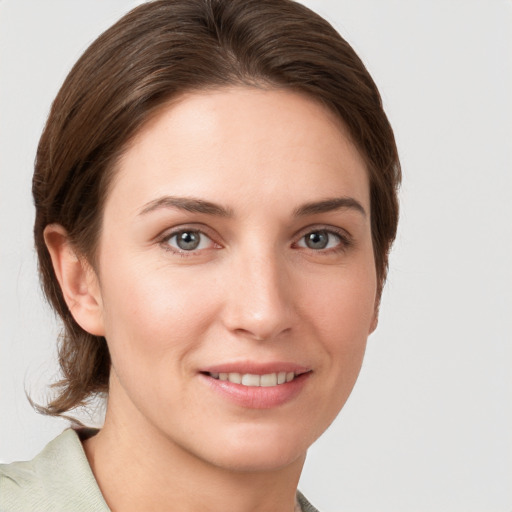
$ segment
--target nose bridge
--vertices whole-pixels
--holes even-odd
[[[228,326],[230,330],[245,334],[257,339],[268,339],[276,336],[290,328],[292,323],[291,284],[287,276],[285,263],[276,249],[257,243],[258,247],[250,246],[245,250],[239,252],[236,258],[235,270],[230,280],[226,316]]]

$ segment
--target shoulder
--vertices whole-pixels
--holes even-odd
[[[0,512],[27,512],[36,511],[41,512],[50,511],[55,512],[72,510],[77,512],[88,511],[108,512],[108,508],[97,485],[82,447],[78,434],[69,428],[52,441],[31,461],[0,464]]]
[[[300,508],[299,510],[302,512],[319,512],[305,497],[300,491],[297,491],[296,498],[297,496],[297,502]]]

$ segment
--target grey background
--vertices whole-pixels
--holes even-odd
[[[360,54],[379,86],[398,141],[404,171],[401,224],[381,309],[380,326],[370,339],[365,363],[356,388],[337,421],[310,450],[300,487],[316,506],[324,511],[385,511],[487,512],[512,510],[512,345],[512,201],[512,2],[501,0],[310,0],[306,4],[329,19]],[[39,291],[31,235],[33,216],[30,186],[35,147],[52,100],[72,64],[94,38],[138,2],[123,0],[2,0],[0,10],[0,461],[30,458],[66,426],[64,422],[35,415],[25,397],[25,389],[42,401],[48,383],[56,377],[55,340],[58,328]]]

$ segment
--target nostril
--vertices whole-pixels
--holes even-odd
[[[242,337],[246,337],[258,342],[264,342],[275,339],[280,338],[290,332],[291,332],[291,327],[286,327],[281,329],[277,326],[276,328],[269,328],[266,332],[262,329],[260,330],[256,328],[250,329],[239,328],[234,330],[235,333]]]

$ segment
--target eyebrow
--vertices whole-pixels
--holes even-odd
[[[138,215],[144,215],[162,208],[174,208],[184,210],[190,212],[225,217],[233,217],[233,212],[228,208],[226,208],[211,202],[200,199],[183,197],[164,196],[148,203],[141,209]]]
[[[225,217],[233,217],[234,215],[231,209],[202,199],[170,196],[163,196],[148,203],[139,211],[139,216],[145,215],[159,209],[166,208],[172,208],[179,209],[194,213],[199,213],[216,216]],[[307,203],[294,210],[293,215],[296,217],[318,214],[343,209],[349,209],[356,210],[366,217],[366,212],[363,206],[356,199],[349,197],[340,197],[336,198],[331,198],[319,201]]]
[[[363,206],[356,199],[349,197],[338,197],[336,198],[331,198],[315,202],[307,203],[297,208],[294,212],[294,216],[303,216],[324,213],[337,210],[348,209],[357,211],[366,217],[366,212]]]

